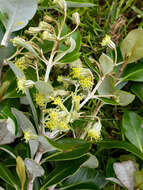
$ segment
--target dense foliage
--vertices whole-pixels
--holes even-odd
[[[139,8],[143,5],[142,1],[120,0],[97,2],[90,0],[83,1],[47,0],[4,0],[0,0],[0,36],[1,40],[0,53],[0,173],[0,190],[56,190],[103,189],[110,190],[114,189],[143,190],[143,172],[142,168],[143,154],[143,114],[142,110],[143,94],[143,20],[143,11]]]

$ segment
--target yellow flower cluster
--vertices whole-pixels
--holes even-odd
[[[82,68],[78,67],[79,68],[72,68],[72,73],[71,73],[74,79],[75,78],[80,78],[82,75]]]
[[[53,104],[58,105],[61,110],[66,110],[65,106],[64,106],[62,101],[60,97],[58,96],[57,98],[51,97],[50,96],[51,100],[55,101],[53,103]]]
[[[18,91],[22,91],[23,95],[25,93],[26,89],[25,84],[26,80],[24,76],[23,78],[18,78],[17,81],[17,87]]]
[[[94,139],[99,140],[100,139],[100,135],[101,135],[99,131],[97,131],[94,129],[90,129],[88,132],[88,136]]]
[[[92,126],[91,127],[88,131],[88,136],[91,137],[92,140],[92,138],[98,140],[101,138],[101,128],[102,126],[100,120],[97,122]]]
[[[76,68],[72,68],[72,73],[71,73],[73,78],[75,78],[79,79],[80,83],[80,84],[82,87],[83,88],[91,88],[93,84],[93,79],[92,75],[88,72],[90,70],[83,68],[80,67]]]
[[[26,60],[25,61],[25,57],[22,57],[18,59],[15,64],[21,71],[25,70],[27,68],[25,64]]]
[[[28,143],[30,139],[34,139],[33,140],[37,138],[37,135],[33,134],[29,129],[28,131],[24,131],[24,135],[23,139],[25,139],[25,142]]]
[[[47,121],[45,121],[46,128],[47,126],[51,131],[55,130],[66,131],[70,129],[68,125],[67,119],[65,115],[63,117],[63,114],[59,111],[51,110],[49,113],[49,117]]]
[[[45,96],[39,93],[36,93],[35,99],[36,103],[38,106],[43,107],[45,105],[46,101],[46,100]]]
[[[93,83],[92,77],[90,76],[86,77],[84,77],[80,79],[80,83],[83,88],[88,88],[92,87]]]
[[[106,34],[106,35],[103,39],[101,43],[102,46],[106,46],[110,43],[111,39],[111,37],[110,36]]]

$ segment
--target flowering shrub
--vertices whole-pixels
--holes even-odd
[[[19,189],[23,190],[26,189],[30,190],[35,189],[45,190],[60,189],[83,189],[85,184],[85,189],[96,189],[103,188],[108,180],[115,181],[115,179],[106,179],[100,174],[101,184],[98,180],[98,175],[94,169],[98,167],[98,162],[91,145],[96,144],[101,149],[110,147],[114,146],[118,148],[118,141],[113,142],[109,141],[106,142],[102,136],[102,132],[104,125],[102,127],[102,117],[99,113],[104,105],[121,106],[126,106],[134,101],[135,95],[125,90],[121,90],[126,84],[130,80],[138,81],[142,80],[142,76],[135,73],[129,66],[143,57],[143,44],[139,41],[143,40],[143,29],[138,29],[132,30],[122,42],[120,50],[122,54],[122,60],[118,63],[119,51],[112,39],[112,36],[106,35],[101,42],[101,46],[105,47],[110,53],[102,53],[98,61],[90,57],[88,60],[93,67],[93,69],[83,64],[80,53],[81,37],[78,29],[80,24],[80,13],[74,12],[70,18],[70,26],[67,25],[68,15],[67,13],[69,4],[65,0],[53,1],[56,7],[56,12],[52,15],[47,12],[37,26],[31,26],[21,34],[10,38],[10,34],[23,28],[34,15],[36,11],[37,4],[36,0],[20,2],[7,0],[7,3],[0,5],[0,9],[3,17],[2,21],[6,29],[6,32],[1,43],[1,50],[8,51],[8,42],[12,42],[14,51],[10,56],[7,52],[2,61],[2,67],[5,73],[2,77],[1,92],[1,103],[10,98],[10,105],[3,103],[1,110],[1,133],[6,134],[6,138],[0,140],[1,150],[7,152],[14,160],[14,174],[20,178],[15,178],[8,167],[4,163],[0,164],[1,169],[0,178],[7,183],[2,187]],[[125,112],[123,119],[124,134],[133,145],[127,142],[121,147],[133,153],[138,157],[142,157],[142,135],[141,123],[139,116],[132,113]],[[25,18],[18,10],[17,15],[6,11],[8,18],[6,19],[4,14],[8,7],[8,2],[11,7],[17,6],[23,11],[23,6],[28,13]],[[130,122],[135,128],[139,127],[136,132],[138,138],[134,140],[129,130]],[[7,144],[14,142],[17,151],[12,150]],[[91,112],[87,108],[87,104],[94,106]],[[12,104],[12,98],[16,98],[17,103]],[[85,175],[85,179],[80,179],[80,174]],[[93,180],[87,178],[91,173]],[[127,187],[120,178],[122,185]],[[136,124],[132,123],[138,118]],[[11,16],[13,15],[13,19],[11,24]],[[20,150],[22,146],[25,150]],[[31,11],[28,11],[30,5]],[[140,68],[136,68],[137,72]],[[19,13],[19,20],[17,18]],[[6,67],[8,71],[4,70]]]

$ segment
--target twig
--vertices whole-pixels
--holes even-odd
[[[100,78],[100,79],[91,93],[89,93],[89,94],[85,100],[80,104],[79,109],[80,109],[92,98],[93,98],[94,95],[100,86],[102,82],[104,79],[104,77]]]

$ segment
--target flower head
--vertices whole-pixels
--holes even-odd
[[[45,105],[46,101],[46,100],[45,96],[39,93],[36,93],[35,100],[37,105],[40,105],[38,106],[43,107]]]
[[[24,94],[26,90],[25,83],[26,80],[24,76],[23,78],[18,78],[17,81],[17,87],[18,91],[22,91],[23,95]]]
[[[25,70],[27,68],[25,64],[26,62],[25,57],[22,57],[18,59],[15,64],[21,71]]]
[[[93,85],[93,80],[91,76],[87,76],[89,77],[84,77],[80,78],[80,83],[83,88],[91,88]]]
[[[116,46],[114,42],[112,41],[110,36],[106,34],[106,35],[103,39],[101,43],[102,46],[107,46],[112,49],[115,49]]]
[[[45,123],[46,127],[48,127],[51,131],[58,130],[62,131],[66,131],[70,129],[68,124],[67,115],[64,111],[64,113],[57,110],[50,110],[49,115],[50,116],[46,119]]]
[[[17,87],[18,91],[22,91],[23,95],[26,91],[26,88],[32,87],[35,83],[31,80],[26,80],[25,77],[21,77],[23,78],[17,78]]]
[[[29,129],[28,131],[24,131],[24,137],[22,138],[24,138],[26,143],[28,143],[30,139],[36,139],[37,137],[37,135],[33,134]]]
[[[82,75],[82,68],[78,67],[79,68],[72,68],[72,73],[71,73],[73,78],[80,78]]]
[[[88,131],[88,136],[94,139],[99,140],[101,137],[101,128],[102,126],[100,120],[94,124]]]

